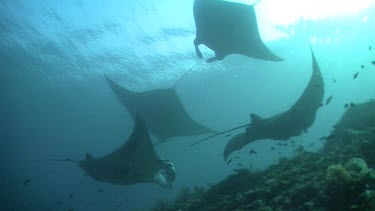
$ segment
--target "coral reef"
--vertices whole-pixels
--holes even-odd
[[[199,194],[185,193],[182,197],[178,197],[175,203],[164,206],[162,210],[192,210],[197,211],[202,210],[233,210],[237,211],[246,210],[261,210],[265,211],[284,210],[296,211],[301,210],[375,210],[375,165],[375,120],[375,102],[371,101],[348,109],[341,120],[336,126],[331,139],[327,140],[323,149],[318,152],[307,152],[301,149],[296,157],[289,159],[284,159],[262,172],[252,172],[243,168],[207,190],[200,190]]]
[[[344,183],[357,182],[361,181],[368,175],[369,171],[367,164],[363,159],[359,158],[352,158],[351,160],[346,163],[345,167],[344,167],[340,164],[336,165],[332,165],[328,167],[326,177],[327,180],[332,181],[338,183]]]

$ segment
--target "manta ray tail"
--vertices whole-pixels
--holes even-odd
[[[180,78],[174,85],[173,88],[175,88],[184,77],[198,65],[203,62],[201,61],[198,62],[193,66],[182,76]]]
[[[236,130],[242,128],[250,126],[250,124],[244,124],[246,125],[237,126],[239,127],[232,128],[228,130],[221,132],[215,134],[202,139],[196,142],[195,142],[189,146],[193,146],[200,143],[204,141],[220,135]]]
[[[74,160],[67,158],[65,159],[46,159],[32,160],[28,160],[26,161],[37,162],[70,162],[77,163],[81,161],[76,160]]]
[[[263,0],[259,0],[255,2],[252,6],[254,6],[258,4],[258,3],[262,1]]]

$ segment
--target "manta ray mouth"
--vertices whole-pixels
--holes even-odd
[[[224,161],[226,161],[229,156],[232,152],[233,151],[228,150],[228,147],[226,147],[223,154],[224,157]]]
[[[169,182],[168,182],[166,173],[162,170],[159,170],[157,173],[156,177],[155,175],[155,182],[162,187],[169,190],[172,189],[172,184]]]

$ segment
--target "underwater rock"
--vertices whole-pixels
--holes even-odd
[[[345,132],[347,136],[350,136],[354,138],[360,136],[365,136],[370,134],[371,132],[372,131],[364,130],[356,130],[349,128],[345,131]]]
[[[279,195],[275,197],[269,202],[272,204],[276,204],[280,203],[283,199],[283,196],[281,195]]]
[[[366,177],[369,172],[369,170],[367,164],[363,159],[359,158],[352,158],[345,166],[345,167],[349,173],[352,181],[353,181],[357,182],[362,180]]]
[[[361,130],[365,129],[369,127],[375,127],[375,100],[372,100],[365,103],[357,104],[357,105],[353,107],[349,107],[342,117],[340,121],[334,126],[334,132],[337,136],[341,136],[344,135],[347,129]]]
[[[255,172],[245,169],[240,169],[220,182],[209,187],[207,191],[193,190],[201,194],[187,194],[185,200],[178,200],[173,204],[161,204],[166,210],[202,211],[217,210],[261,210],[265,211],[280,210],[291,210],[295,211],[306,210],[322,211],[351,210],[375,210],[375,170],[375,142],[375,101],[370,101],[366,103],[359,104],[354,107],[349,107],[340,122],[336,124],[332,139],[326,140],[323,149],[318,152],[308,152],[301,148],[295,153],[295,157],[289,159],[283,158],[276,164],[261,172]]]
[[[327,168],[326,177],[329,181],[337,183],[341,183],[358,182],[362,180],[366,177],[369,172],[369,170],[367,164],[363,159],[359,158],[353,158],[345,164],[345,167],[340,164],[334,165],[332,165]]]
[[[304,202],[302,209],[305,210],[315,210],[313,209],[314,207],[314,202],[306,202],[305,204]]]
[[[250,204],[251,207],[256,208],[263,206],[264,206],[264,202],[263,201],[259,199],[259,200],[254,201],[252,204]]]
[[[370,170],[368,175],[369,179],[375,181],[375,170]]]
[[[338,123],[334,126],[334,130],[330,136],[335,137],[327,140],[321,152],[328,153],[333,150],[337,147],[342,146],[347,148],[349,147],[355,150],[361,143],[357,143],[357,145],[353,145],[353,140],[363,139],[361,137],[367,136],[367,139],[375,139],[375,100],[370,100],[370,101],[353,106],[349,107],[343,115]],[[367,161],[375,164],[375,156],[371,162],[367,160],[367,157],[362,157]]]

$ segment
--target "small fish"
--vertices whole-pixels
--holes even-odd
[[[234,158],[239,159],[240,157],[239,156],[235,156]]]
[[[30,178],[27,178],[23,183],[24,187],[25,186],[30,182]]]
[[[229,161],[225,164],[227,165],[231,163],[232,161],[232,159],[228,160]]]
[[[374,65],[375,65],[375,61],[370,62]]]
[[[354,74],[353,79],[356,79],[358,77],[359,73],[360,72],[358,72]]]
[[[354,103],[350,103],[350,107],[354,107],[356,105]]]
[[[230,133],[228,134],[224,137],[229,137],[233,135]]]
[[[364,67],[364,65],[361,65],[362,70]]]
[[[314,144],[314,142],[310,144],[309,147],[313,146]]]
[[[290,141],[292,142],[290,143],[295,144],[295,141],[293,140]]]
[[[242,167],[244,165],[240,163],[239,163],[236,165]]]
[[[327,99],[325,104],[328,105],[331,101],[333,97],[332,95]]]
[[[271,147],[271,149],[273,152],[276,148],[275,147]]]
[[[256,154],[258,152],[256,151],[253,149],[252,148],[249,152],[249,154]]]
[[[336,81],[334,77],[333,79],[333,83],[336,83]]]
[[[322,136],[319,140],[321,141],[327,138],[325,137],[327,136]]]
[[[329,135],[327,138],[326,136],[326,140],[330,140],[335,138],[337,136],[333,134]]]
[[[69,198],[73,198],[73,194],[72,193],[68,195]]]
[[[308,133],[308,130],[307,129],[303,129],[304,134],[305,133]]]
[[[105,191],[102,189],[99,189],[96,191],[101,193]]]
[[[349,105],[347,102],[344,106],[344,108],[347,108]]]
[[[276,144],[279,146],[283,146],[283,143],[280,142]]]
[[[325,105],[322,103],[321,102],[320,107],[323,107]]]

